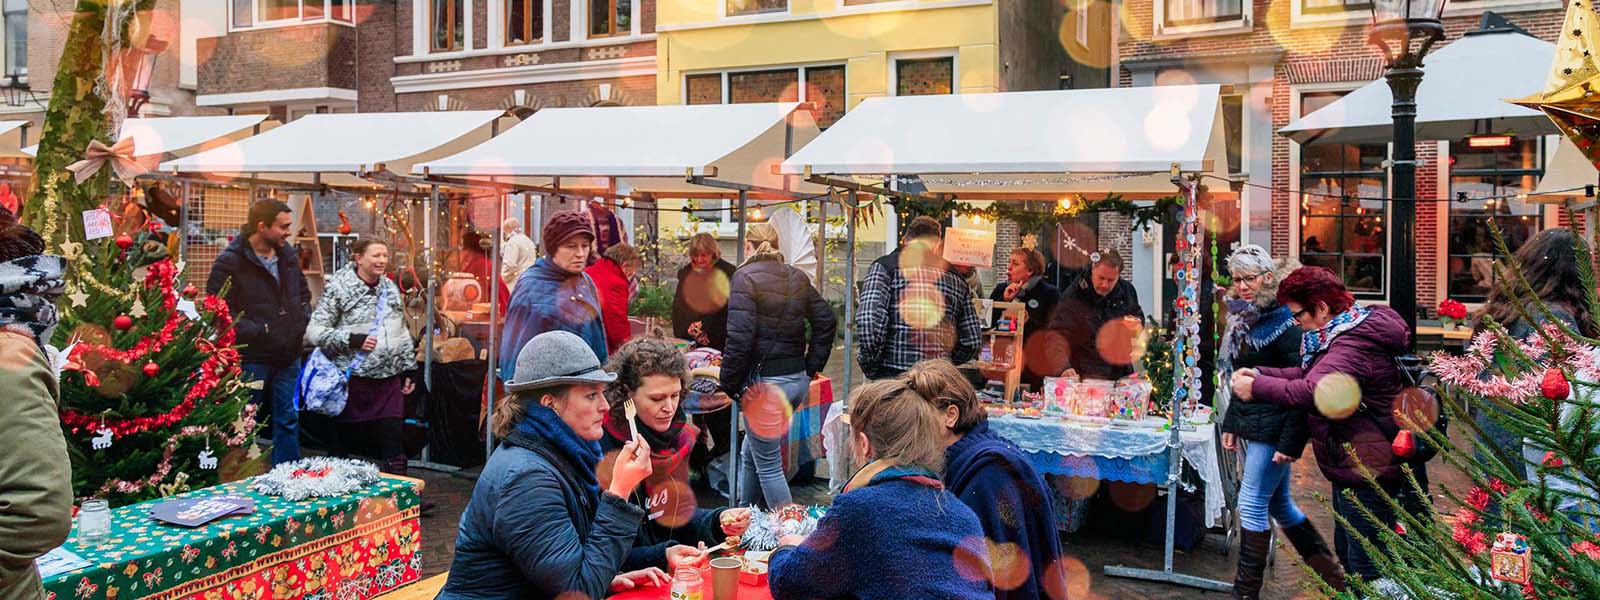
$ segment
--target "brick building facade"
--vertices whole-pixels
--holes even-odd
[[[1231,101],[1223,104],[1230,146],[1240,158],[1234,175],[1243,182],[1236,239],[1269,247],[1276,256],[1289,256],[1342,271],[1349,286],[1364,299],[1386,302],[1390,219],[1387,203],[1375,199],[1391,196],[1382,161],[1389,155],[1385,144],[1300,145],[1275,133],[1290,121],[1384,75],[1380,52],[1366,42],[1370,12],[1367,4],[1294,0],[1272,3],[1249,0],[1127,0],[1117,45],[1119,86],[1140,86],[1196,82],[1223,84]],[[1532,191],[1555,145],[1553,138],[1531,137],[1490,153],[1469,149],[1463,140],[1418,142],[1417,198],[1426,199],[1468,198],[1467,202],[1420,201],[1417,205],[1417,305],[1431,311],[1443,297],[1479,302],[1488,286],[1482,220],[1492,217],[1511,228],[1513,239],[1564,221],[1557,211],[1513,201],[1485,201],[1480,198]],[[1563,17],[1563,2],[1476,1],[1451,3],[1445,13],[1446,38],[1434,51],[1479,27],[1483,11],[1494,11],[1531,35],[1554,42]]]

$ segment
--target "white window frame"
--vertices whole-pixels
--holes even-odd
[[[1075,38],[1080,46],[1087,48],[1089,44],[1090,12],[1092,4],[1090,0],[1076,0],[1075,5]]]
[[[554,0],[540,0],[542,13],[542,29],[539,40],[516,44],[509,43],[506,16],[506,9],[509,2],[520,2],[525,0],[489,0],[487,15],[488,21],[488,37],[487,44],[489,49],[508,48],[521,49],[542,47],[551,43],[553,39]]]
[[[473,0],[464,0],[464,17],[462,21],[463,33],[463,48],[449,51],[433,51],[431,44],[431,13],[429,9],[430,0],[411,0],[413,8],[413,40],[412,55],[427,60],[438,60],[448,58],[456,58],[471,55],[475,52],[473,47],[475,22]],[[490,28],[489,33],[494,34],[493,14],[496,10],[492,3],[489,7]]]
[[[25,58],[17,70],[13,71],[9,68],[13,58],[10,52],[11,39],[4,39],[5,43],[4,47],[0,47],[0,56],[4,56],[4,72],[0,72],[0,78],[16,75],[19,81],[24,82],[28,81],[28,64]],[[29,5],[25,5],[21,13],[23,20],[23,46],[27,47],[30,26],[28,18]],[[0,38],[9,38],[9,32],[0,30]],[[4,19],[0,19],[0,28],[5,26]],[[4,4],[0,4],[1,9]]]
[[[268,20],[261,19],[261,4],[263,0],[250,0],[251,12],[251,26],[237,26],[234,17],[234,2],[230,0],[226,4],[228,31],[233,32],[278,28],[320,23],[332,23],[354,28],[355,24],[354,19],[356,0],[344,0],[349,19],[341,19],[333,16],[333,0],[299,0],[300,14],[304,15],[304,4],[321,2],[323,9],[322,16],[308,19],[302,17]]]
[[[950,58],[952,66],[952,94],[961,94],[961,74],[959,50],[955,48],[944,49],[923,51],[895,52],[889,53],[888,59],[886,94],[891,97],[898,95],[898,72],[899,62],[903,60],[923,60],[945,58]]]
[[[1289,138],[1289,160],[1288,183],[1290,196],[1289,255],[1296,260],[1300,260],[1301,232],[1300,172],[1301,160],[1301,144]],[[1290,115],[1301,115],[1302,96],[1308,93],[1329,92],[1351,92],[1371,82],[1362,81],[1301,84],[1290,84]],[[1385,248],[1383,255],[1385,280],[1383,285],[1384,289],[1380,297],[1362,296],[1358,300],[1388,303],[1392,292],[1389,283],[1392,266],[1391,253],[1387,250],[1393,247],[1393,211],[1386,207],[1384,212]],[[1392,171],[1387,171],[1385,178],[1385,193],[1393,193]],[[1393,143],[1387,145],[1387,156],[1393,157]]]
[[[642,36],[642,8],[643,0],[630,0],[630,30],[626,33],[621,33],[599,36],[591,36],[589,26],[589,8],[591,0],[572,0],[570,5],[574,14],[570,22],[576,24],[578,28],[572,32],[570,39],[579,40],[589,40],[603,43],[610,42],[619,44],[632,42]]]
[[[786,0],[784,9],[780,11],[776,10],[771,11],[734,15],[728,14],[727,9],[728,0],[711,0],[717,3],[717,14],[719,20],[737,22],[743,20],[765,20],[777,17],[785,17],[793,15],[793,5],[795,0]],[[843,8],[843,0],[839,0],[839,6]]]
[[[1165,13],[1166,0],[1151,0],[1153,17],[1152,22],[1152,36],[1156,39],[1168,39],[1236,34],[1250,31],[1253,23],[1253,0],[1241,0],[1240,19],[1205,23],[1166,26]]]

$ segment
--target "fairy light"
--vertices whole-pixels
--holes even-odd
[[[1070,197],[1063,197],[1057,203],[1059,208],[1063,211],[1071,211],[1074,205],[1074,200]]]

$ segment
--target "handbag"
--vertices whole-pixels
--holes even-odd
[[[352,373],[362,364],[369,353],[365,351],[358,351],[348,367],[342,370],[320,348],[316,348],[309,356],[302,370],[298,384],[299,397],[303,400],[303,410],[336,417],[343,412],[348,400],[348,383]],[[389,289],[381,286],[374,320],[368,331],[369,336],[376,336],[386,313]]]

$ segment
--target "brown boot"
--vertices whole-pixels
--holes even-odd
[[[1233,598],[1240,600],[1257,600],[1260,596],[1267,559],[1272,550],[1271,543],[1271,532],[1258,532],[1241,530],[1241,543],[1236,575],[1232,590]]]
[[[1345,576],[1339,563],[1312,523],[1308,519],[1293,527],[1283,528],[1284,533],[1304,562],[1309,566],[1335,591],[1345,591]]]

